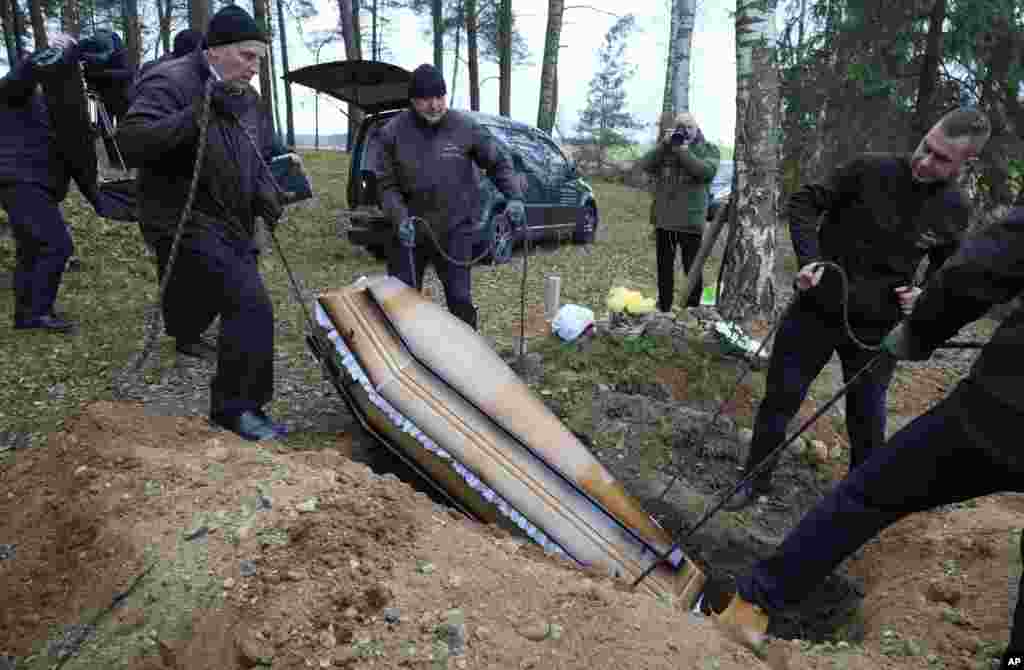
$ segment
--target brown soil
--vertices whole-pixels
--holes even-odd
[[[460,517],[390,476],[379,476],[342,456],[349,439],[341,434],[336,448],[293,452],[284,447],[246,443],[197,419],[153,416],[135,404],[98,403],[85,408],[44,446],[20,451],[13,465],[0,473],[0,543],[17,544],[14,556],[0,562],[0,653],[22,658],[17,667],[53,667],[45,646],[67,625],[94,622],[98,631],[64,668],[227,669],[257,666],[261,659],[275,668],[624,668],[749,668],[764,663],[710,622],[548,557],[518,538]],[[992,497],[969,507],[917,515],[892,528],[849,566],[866,583],[864,647],[833,648],[776,641],[764,658],[774,667],[825,669],[975,667],[988,643],[1003,643],[1007,627],[1007,574],[1012,563],[1010,539],[1024,509],[1018,498]],[[466,653],[448,658],[439,640],[452,609],[460,609],[466,628]],[[384,608],[397,608],[398,622],[385,622]],[[539,640],[535,630],[555,630],[562,632]],[[113,597],[131,589],[112,610]],[[315,497],[315,511],[299,510]]]

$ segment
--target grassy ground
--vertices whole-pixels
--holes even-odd
[[[137,225],[100,220],[74,191],[62,208],[72,227],[78,256],[82,259],[83,269],[65,274],[57,308],[81,323],[81,333],[75,337],[15,331],[10,327],[14,293],[0,290],[0,347],[4,352],[0,366],[0,427],[39,434],[60,426],[64,417],[85,403],[112,395],[112,378],[140,351],[144,337],[143,320],[157,296],[153,261],[146,254]],[[589,306],[602,316],[605,297],[611,286],[625,285],[656,296],[654,251],[648,221],[650,198],[646,192],[615,184],[595,182],[602,229],[594,246],[576,246],[567,241],[546,244],[529,255],[525,306],[531,335],[543,330],[543,282],[547,275],[562,277],[562,302]],[[339,235],[339,212],[344,209],[349,160],[343,152],[308,152],[303,155],[315,184],[317,199],[294,206],[277,236],[289,265],[307,290],[316,292],[346,285],[361,275],[384,271],[384,265]],[[513,335],[519,333],[521,259],[502,266],[481,266],[474,271],[474,293],[481,312],[481,330],[501,347],[511,347]],[[274,302],[278,328],[276,340],[279,360],[300,360],[311,382],[318,378],[319,370],[305,363],[304,316],[292,293],[282,258],[269,252],[260,263]],[[606,351],[599,348],[590,354],[590,363],[569,363],[585,369],[588,380],[648,377],[668,361],[664,343],[638,343],[636,351]],[[13,268],[14,241],[0,240],[0,273]],[[718,274],[714,259],[705,270],[710,281]],[[145,374],[156,378],[159,364],[147,366]],[[158,347],[170,351],[170,340],[162,337]]]

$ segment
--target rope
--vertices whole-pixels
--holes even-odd
[[[820,261],[818,265],[838,272],[842,283],[841,299],[842,303],[843,326],[848,337],[860,348],[878,353],[834,394],[832,398],[801,425],[799,429],[771,450],[759,464],[737,481],[733,487],[711,508],[705,513],[691,529],[666,552],[651,564],[633,583],[633,589],[642,582],[656,566],[665,560],[684,542],[691,537],[713,517],[742,487],[755,479],[757,475],[772,466],[774,458],[802,434],[821,416],[843,397],[852,385],[883,358],[880,344],[872,345],[865,343],[855,335],[849,321],[849,280],[844,268],[832,261]],[[726,398],[721,402],[713,415],[703,428],[697,440],[698,448],[702,445],[708,434],[753,367],[749,364],[742,373]],[[800,298],[798,289],[787,306],[760,345],[752,358],[756,361],[769,339],[773,336]],[[677,467],[672,479],[657,499],[660,503],[681,475]]]
[[[170,278],[171,278],[186,223],[191,214],[204,160],[208,136],[208,128],[211,117],[211,104],[213,88],[215,81],[213,76],[206,81],[202,106],[199,122],[199,136],[196,156],[188,194],[179,219],[166,265],[160,283],[156,302],[150,309],[149,330],[145,337],[143,346],[133,363],[126,367],[114,382],[115,393],[122,395],[129,374],[137,375],[151,354],[156,344],[162,324],[162,308]]]

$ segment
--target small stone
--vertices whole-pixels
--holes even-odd
[[[243,667],[250,668],[259,665],[271,665],[274,657],[273,648],[265,641],[261,639],[251,630],[243,630],[236,635],[235,642],[238,659]]]
[[[228,578],[224,581],[223,585],[225,589],[230,589],[234,587],[236,582],[234,578]]]
[[[87,465],[81,465],[74,470],[74,475],[76,477],[85,475],[89,469]]]
[[[205,456],[208,460],[221,463],[226,462],[230,457],[230,450],[222,444],[219,438],[212,438],[205,443],[206,448]]]
[[[492,635],[492,631],[488,628],[484,626],[478,626],[475,630],[475,635],[479,640],[484,641],[490,639]]]
[[[811,443],[811,453],[818,462],[824,463],[829,460],[829,449],[827,444],[820,440],[813,440]]]
[[[306,578],[305,574],[300,571],[296,570],[290,570],[285,573],[285,578],[289,581],[297,582],[302,581]]]
[[[327,629],[320,632],[318,638],[321,646],[327,649],[333,649],[337,644],[337,640],[335,635],[331,629]]]
[[[434,570],[434,565],[427,561],[418,561],[417,564],[416,569],[418,573],[426,575],[432,574]]]
[[[462,578],[457,575],[451,575],[448,579],[448,583],[449,587],[453,588],[457,588],[461,586],[462,582]]]
[[[256,574],[257,570],[256,566],[254,562],[250,560],[242,560],[239,564],[239,572],[242,577],[248,577]]]
[[[547,638],[550,632],[550,627],[547,622],[534,620],[526,623],[519,627],[517,630],[522,637],[532,641],[541,641]]]
[[[303,502],[296,506],[296,508],[299,512],[306,513],[311,513],[317,511],[319,502],[317,498],[313,497]]]
[[[354,607],[349,607],[343,612],[343,616],[349,619],[353,619],[358,618],[359,614],[358,610]]]
[[[397,608],[390,607],[383,610],[383,614],[384,620],[388,623],[395,624],[400,622],[400,610]]]

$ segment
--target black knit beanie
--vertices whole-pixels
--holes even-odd
[[[243,9],[235,5],[228,5],[217,12],[210,22],[206,40],[207,46],[212,47],[251,40],[264,42],[268,41],[267,36],[259,27],[253,18]]]
[[[409,98],[422,98],[441,97],[447,94],[446,87],[443,75],[437,68],[430,64],[422,64],[414,70],[410,83],[409,90]]]
[[[176,34],[174,39],[172,55],[175,57],[182,57],[194,51],[203,41],[203,34],[199,31],[191,29],[183,29]]]

